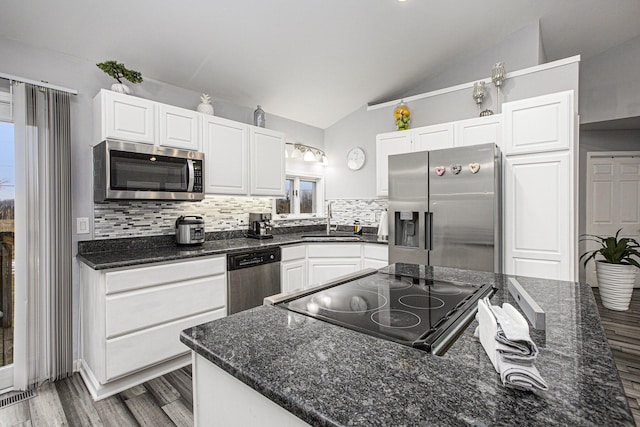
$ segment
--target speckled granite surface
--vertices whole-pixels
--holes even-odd
[[[272,306],[263,306],[183,331],[182,342],[240,380],[310,424],[321,426],[456,426],[480,423],[489,426],[537,426],[544,425],[591,426],[634,425],[601,323],[593,296],[588,285],[522,277],[517,279],[546,312],[547,331],[532,330],[532,337],[541,351],[535,365],[549,384],[548,392],[529,393],[504,388],[481,344],[472,337],[475,320],[444,356],[438,357],[421,351],[352,331]],[[427,271],[437,279],[491,283],[499,289],[492,299],[493,304],[514,303],[506,287],[507,276],[442,268]]]
[[[114,239],[110,242],[98,241],[87,242],[79,246],[78,260],[97,270],[125,267],[153,263],[224,254],[254,249],[303,243],[321,242],[328,243],[334,242],[349,243],[373,243],[388,244],[384,242],[378,242],[376,234],[365,234],[360,236],[359,240],[353,241],[354,236],[332,239],[307,237],[303,238],[304,233],[299,232],[290,234],[276,234],[273,239],[260,240],[249,238],[239,237],[235,234],[215,239],[207,238],[204,244],[193,246],[179,246],[173,243],[174,236],[169,236],[171,241],[167,241],[167,236],[153,236],[161,239],[148,238]],[[311,230],[310,235],[315,233]]]

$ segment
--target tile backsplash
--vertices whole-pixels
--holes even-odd
[[[198,202],[154,201],[123,201],[99,203],[94,204],[94,239],[105,239],[162,235],[171,235],[175,233],[175,220],[181,215],[198,215],[204,218],[206,231],[210,232],[248,229],[248,212],[272,212],[274,204],[272,197],[210,196]],[[380,214],[387,206],[387,199],[331,199],[333,216],[332,224],[351,225],[356,218],[364,226],[377,226]],[[295,219],[273,220],[274,227],[323,224],[324,218],[310,219]]]

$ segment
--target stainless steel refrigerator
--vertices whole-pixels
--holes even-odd
[[[389,263],[408,263],[496,272],[502,272],[500,179],[501,161],[500,151],[495,144],[484,144],[475,146],[418,152],[389,156]]]

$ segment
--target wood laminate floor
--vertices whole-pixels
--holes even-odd
[[[598,288],[592,288],[597,303],[600,316],[608,341],[613,353],[615,360],[636,425],[640,427],[640,289],[635,289],[630,306],[629,311],[617,311],[608,309],[602,306]]]
[[[38,388],[38,395],[30,399],[0,409],[0,427],[22,426],[26,427],[55,426],[102,426],[111,427],[145,426],[156,427],[193,426],[193,409],[191,365],[142,384],[97,402],[93,401],[79,374],[75,374],[70,378],[52,383],[47,383]]]

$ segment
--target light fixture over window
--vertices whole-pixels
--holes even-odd
[[[324,151],[317,148],[298,143],[291,143],[287,142],[285,150],[285,157],[293,159],[301,159],[307,162],[317,162],[327,166],[328,163],[326,155]],[[292,150],[290,155],[288,155],[289,150]]]

